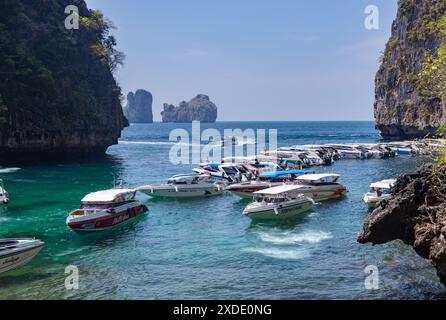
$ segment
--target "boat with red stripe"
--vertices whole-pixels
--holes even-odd
[[[110,189],[91,193],[85,196],[81,201],[82,203],[79,209],[71,212],[67,218],[66,223],[71,229],[77,232],[90,232],[107,230],[122,224],[144,214],[148,211],[147,207],[135,199],[136,190],[130,189]]]

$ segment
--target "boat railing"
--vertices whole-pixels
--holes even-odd
[[[89,209],[87,208],[85,209],[79,209],[75,210],[70,213],[71,216],[82,216],[87,215],[100,213],[101,212],[105,210],[103,209],[93,208]]]

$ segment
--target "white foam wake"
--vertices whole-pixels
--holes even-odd
[[[171,146],[175,144],[177,145],[189,147],[192,146],[205,146],[203,145],[187,143],[174,142],[168,141],[170,142],[160,141],[133,141],[119,140],[118,143],[121,144],[140,145],[167,145]]]
[[[10,173],[15,172],[19,170],[21,170],[21,168],[17,168],[11,167],[13,168],[0,168],[0,173]]]
[[[173,142],[164,142],[146,141],[129,141],[119,140],[119,144],[126,144],[143,145],[172,145],[175,143]]]
[[[298,234],[293,234],[289,232],[285,232],[280,234],[275,235],[270,233],[263,232],[259,233],[259,236],[262,241],[271,243],[280,244],[292,244],[304,242],[311,243],[317,243],[324,240],[331,239],[332,237],[331,233],[320,231],[309,231]]]
[[[266,248],[248,248],[243,251],[254,253],[257,253],[271,258],[285,260],[297,260],[309,257],[310,255],[308,251],[307,250],[297,249],[288,249]]]

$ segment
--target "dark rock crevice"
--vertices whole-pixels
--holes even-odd
[[[364,223],[363,229],[358,238],[358,242],[363,243],[381,244],[400,239],[406,244],[412,246],[421,257],[431,260],[433,265],[436,269],[441,282],[446,285],[446,203],[442,194],[446,196],[446,180],[439,184],[438,179],[443,179],[445,173],[439,173],[432,164],[423,167],[414,174],[408,175],[401,175],[398,179],[396,184],[392,190],[392,200],[382,201]]]

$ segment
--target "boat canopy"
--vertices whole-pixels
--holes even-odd
[[[384,180],[374,183],[373,182],[370,186],[370,188],[379,189],[389,189],[395,184],[396,180],[394,179],[390,179],[388,180]]]
[[[208,166],[212,168],[218,169],[218,167],[222,164],[220,163],[203,163],[199,166],[205,167]]]
[[[119,201],[123,201],[128,200],[134,197],[136,190],[132,189],[109,189],[91,193],[85,196],[81,201],[87,203],[107,203]]]
[[[274,187],[254,192],[253,194],[262,195],[270,195],[268,196],[276,195],[280,195],[285,194],[289,192],[295,191],[303,188],[303,186],[299,185],[282,185],[280,186]]]
[[[309,174],[300,176],[297,178],[298,180],[311,181],[329,182],[333,182],[339,179],[340,177],[340,175],[336,174],[332,174],[328,173],[330,174]]]
[[[288,175],[297,175],[299,176],[309,174],[313,174],[316,172],[313,170],[284,170],[282,171],[272,172],[262,173],[260,176],[260,177],[265,178],[271,178],[269,179],[277,178],[281,176]]]

